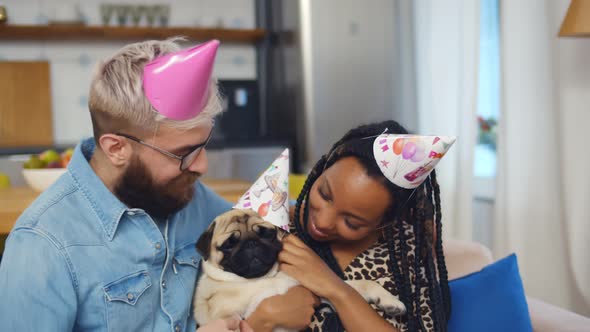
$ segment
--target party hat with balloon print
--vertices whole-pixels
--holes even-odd
[[[256,181],[244,195],[240,198],[238,202],[234,207],[236,209],[250,209],[255,211],[265,220],[287,231],[288,231],[289,219],[288,184],[289,176],[289,150],[285,149],[281,154],[270,166]]]
[[[166,117],[174,120],[181,121],[193,118],[200,114],[208,101],[210,81],[212,75],[214,63],[219,43],[216,39],[188,49],[164,55],[153,60],[144,67],[143,76],[143,86],[145,95],[154,109]]]
[[[375,139],[373,146],[374,157],[383,174],[393,183],[400,187],[408,189],[419,187],[446,153],[455,141],[455,137],[442,136],[398,135],[394,134],[382,134]]]

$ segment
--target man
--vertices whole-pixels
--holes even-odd
[[[214,117],[222,111],[216,85],[211,75],[218,42],[212,41],[181,51],[175,39],[163,41],[150,41],[128,45],[98,66],[91,83],[88,103],[95,137],[84,140],[78,145],[65,175],[39,197],[19,218],[7,241],[0,269],[0,331],[195,331],[196,327],[191,314],[191,301],[201,259],[195,251],[195,241],[217,215],[229,210],[232,206],[196,180],[207,171],[208,166],[205,148],[211,134]],[[252,316],[252,326],[261,330],[280,322],[268,319],[269,313],[262,311]],[[206,330],[224,331],[235,327],[235,322],[217,322]],[[308,291],[299,290],[299,299],[313,298]],[[275,299],[273,305],[288,301]],[[283,304],[284,311],[294,308]],[[299,327],[304,323],[302,319],[296,322]]]

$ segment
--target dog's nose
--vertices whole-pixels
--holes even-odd
[[[244,243],[244,247],[247,249],[249,249],[257,247],[258,244],[257,241],[253,240],[248,240],[248,241]]]

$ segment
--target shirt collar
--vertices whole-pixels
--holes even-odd
[[[70,163],[68,165],[68,170],[78,188],[91,205],[92,209],[100,221],[107,237],[109,241],[113,239],[119,223],[124,213],[128,210],[127,206],[116,197],[106,186],[93,170],[89,163],[96,148],[94,138],[89,138],[81,141],[76,147]]]

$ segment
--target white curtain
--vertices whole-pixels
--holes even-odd
[[[418,133],[425,134],[456,135],[458,140],[437,167],[438,180],[441,186],[444,236],[456,239],[471,240],[473,232],[472,202],[473,198],[472,181],[474,148],[476,141],[476,126],[479,37],[479,1],[467,0],[415,0],[414,5],[414,32],[416,75],[416,93],[418,120]]]
[[[590,183],[587,167],[590,157],[584,150],[586,125],[590,119],[590,49],[587,41],[563,41],[556,38],[559,25],[569,1],[539,0],[502,1],[501,8],[502,105],[499,126],[497,190],[494,226],[494,253],[497,258],[512,252],[517,252],[521,273],[527,294],[585,315],[589,313],[587,302],[590,285],[590,262],[586,256],[590,251],[590,211],[588,202]]]
[[[572,294],[572,303],[571,308],[582,314],[590,317],[590,248],[590,175],[588,169],[590,162],[590,154],[584,152],[586,148],[588,127],[590,123],[590,38],[579,39],[561,38],[557,42],[557,54],[556,58],[557,74],[558,108],[556,112],[559,118],[560,144],[561,152],[560,163],[562,179],[562,199],[564,211],[564,228],[566,233],[568,257],[573,278],[569,280],[571,284],[569,289]],[[566,12],[569,0],[559,0],[551,3],[551,11],[553,15],[553,27],[557,29]]]

